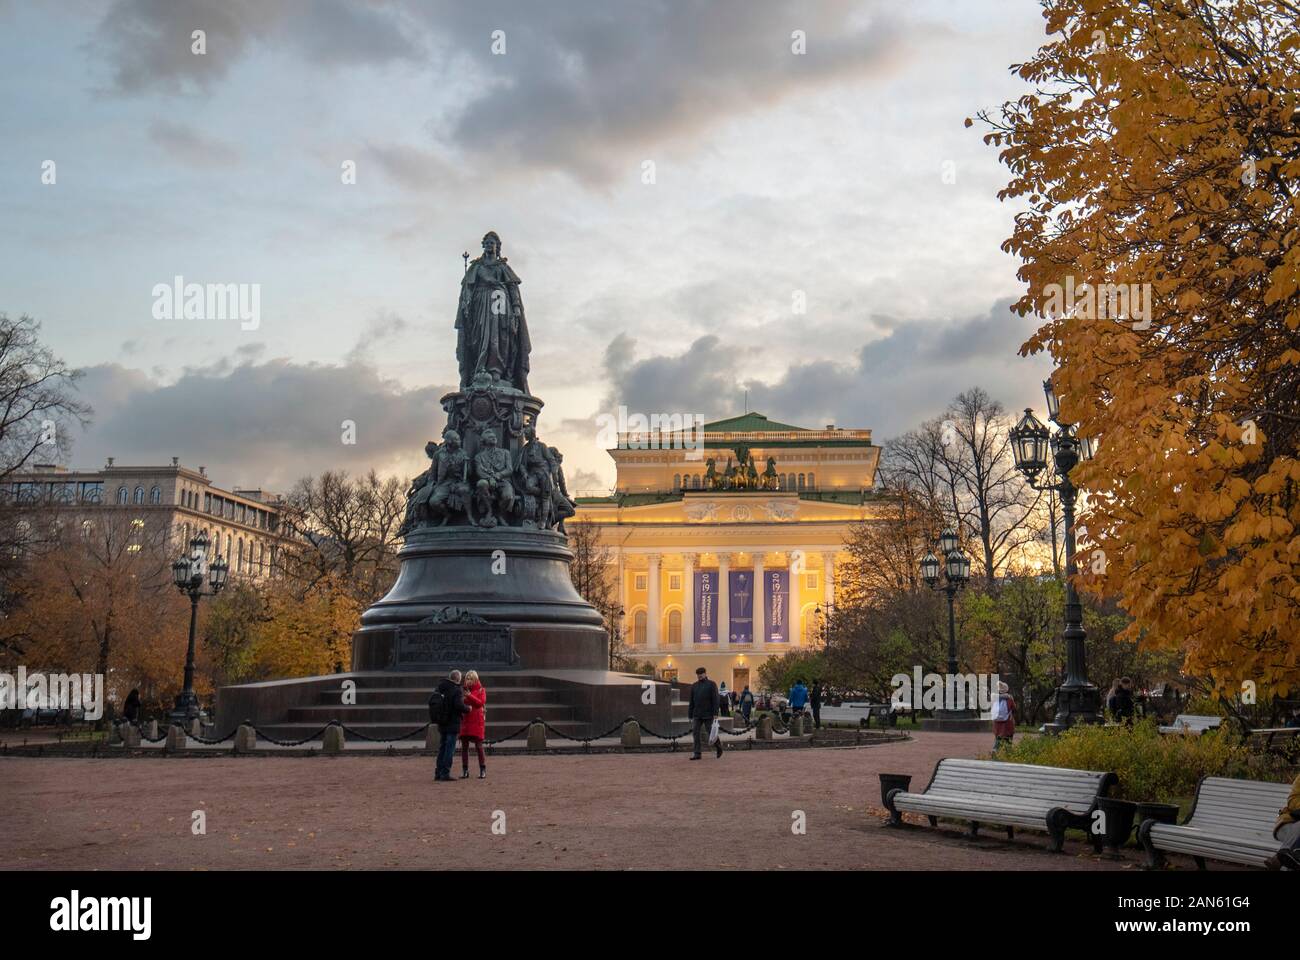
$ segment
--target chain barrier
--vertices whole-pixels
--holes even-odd
[[[535,724],[541,724],[549,734],[559,739],[582,744],[586,747],[596,741],[610,738],[619,733],[627,722],[635,722],[642,733],[654,739],[669,741],[676,749],[676,741],[694,735],[691,729],[674,735],[661,734],[648,727],[637,718],[629,716],[605,732],[589,737],[574,736],[558,729],[540,717],[535,718],[507,735],[482,741],[485,747],[492,747],[524,735]],[[298,747],[319,739],[330,726],[338,726],[349,736],[370,742],[393,743],[409,739],[427,731],[433,724],[428,723],[396,737],[373,737],[332,719],[316,731],[299,740],[283,740],[271,736],[255,725],[251,725],[257,738],[280,747]],[[238,732],[238,727],[224,737],[209,739],[186,732],[187,737],[205,745],[216,745],[232,740]],[[137,728],[143,741],[159,744],[167,739],[165,733],[153,738],[146,736],[140,726],[129,721],[121,721]],[[758,728],[756,722],[737,729],[719,731],[734,736],[739,736]],[[774,723],[774,730],[783,734],[789,732]]]
[[[292,747],[301,746],[321,736],[330,726],[335,725],[336,721],[331,721],[312,734],[303,739],[295,741],[283,741],[272,737],[264,733],[255,726],[253,728],[256,736],[278,746],[287,747]]]
[[[393,738],[372,737],[343,724],[339,724],[348,736],[355,736],[362,740],[381,743],[391,743],[405,740],[427,731],[432,724],[427,721],[425,724],[405,734]]]
[[[531,721],[517,730],[503,737],[493,739],[484,741],[485,747],[490,747],[503,742],[513,739],[528,730],[531,726],[533,721]]]

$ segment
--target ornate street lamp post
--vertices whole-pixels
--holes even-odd
[[[612,671],[614,667],[614,653],[617,648],[621,650],[622,642],[623,626],[625,614],[625,609],[621,605],[615,613],[615,621],[610,636],[610,642],[608,648],[608,669]]]
[[[958,592],[968,584],[970,577],[971,560],[959,547],[959,537],[952,527],[945,529],[940,536],[937,544],[944,558],[943,562],[932,552],[927,554],[920,563],[922,577],[929,588],[942,590],[947,596],[949,615],[949,639],[947,672],[950,677],[958,674],[955,619],[955,598]],[[966,719],[976,715],[978,711],[946,709],[936,712],[941,719]],[[939,586],[940,568],[943,567],[944,583]]]
[[[835,606],[833,603],[827,603],[824,611],[820,603],[815,607],[814,616],[818,625],[818,631],[821,641],[822,648],[826,649],[829,633],[829,622],[833,614]]]
[[[1076,573],[1074,513],[1078,491],[1070,479],[1070,472],[1081,459],[1091,459],[1094,442],[1074,436],[1073,425],[1060,421],[1059,400],[1051,382],[1047,380],[1044,385],[1049,417],[1059,428],[1053,433],[1026,408],[1024,416],[1010,434],[1016,466],[1036,490],[1056,492],[1061,498],[1065,527],[1066,593],[1064,637],[1067,651],[1067,676],[1057,691],[1057,711],[1053,722],[1045,725],[1047,732],[1056,733],[1078,723],[1097,723],[1102,721],[1100,690],[1087,679],[1085,639],[1081,606],[1074,583]],[[1049,447],[1052,457],[1056,482],[1036,485],[1037,478],[1048,466]]]
[[[207,557],[210,542],[205,532],[201,531],[190,541],[190,554],[179,557],[172,565],[174,583],[181,592],[187,594],[191,600],[191,613],[187,654],[182,691],[177,696],[170,720],[174,724],[185,726],[201,712],[193,686],[196,648],[196,630],[199,599],[205,595],[216,595],[225,587],[228,575],[228,565],[218,554],[209,565]],[[204,590],[205,571],[208,576],[209,591]]]

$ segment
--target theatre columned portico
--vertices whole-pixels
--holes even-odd
[[[774,423],[757,413],[703,425],[702,449],[683,449],[668,437],[620,436],[619,448],[609,451],[619,468],[615,491],[608,497],[579,497],[577,520],[593,523],[613,565],[622,617],[621,631],[628,654],[654,663],[658,675],[692,680],[696,666],[706,666],[711,676],[738,690],[747,683],[758,690],[757,667],[769,657],[820,643],[823,617],[836,600],[836,572],[851,525],[874,515],[873,490],[878,453],[867,430],[813,430]]]

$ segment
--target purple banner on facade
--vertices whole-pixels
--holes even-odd
[[[731,570],[729,574],[729,639],[731,644],[747,644],[753,642],[753,610],[755,595],[752,570]]]
[[[765,574],[764,602],[765,606],[766,642],[776,644],[788,642],[789,570],[767,570]]]
[[[718,571],[696,571],[694,587],[694,616],[695,622],[693,626],[694,644],[714,644],[718,642],[717,631]]]

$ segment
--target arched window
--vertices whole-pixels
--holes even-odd
[[[671,645],[680,645],[682,640],[682,612],[679,610],[671,610],[668,616],[668,632],[667,630],[668,642]]]
[[[117,493],[117,503],[121,505],[126,505],[129,500],[129,492],[127,486],[119,486]]]
[[[225,558],[228,565],[233,557],[233,537],[227,533],[226,540]]]
[[[135,488],[133,499],[133,502],[138,505],[144,504],[145,500],[145,492],[143,486],[139,486]]]
[[[93,523],[89,520],[83,520],[81,523],[81,534],[83,539],[90,539],[93,535]]]
[[[632,643],[633,646],[644,646],[647,641],[647,614],[645,610],[640,610],[635,613],[633,620]]]
[[[242,538],[238,539],[237,549],[238,553],[236,567],[236,571],[242,573],[244,568],[244,542]]]
[[[801,491],[805,489],[805,475],[801,473],[798,476],[797,485],[799,490]]]
[[[820,634],[821,620],[815,613],[816,605],[810,604],[802,610],[802,645],[806,647],[820,645],[821,638]]]
[[[681,474],[675,474],[673,480],[673,489],[674,491],[678,490],[682,488],[681,478]]]
[[[259,545],[258,552],[257,573],[260,577],[264,573],[265,557],[265,543],[261,543]]]
[[[161,489],[155,485],[150,489],[149,500],[150,504],[157,505],[161,503]]]
[[[815,474],[809,472],[808,477],[808,485],[809,489],[814,490],[816,489]]]
[[[692,483],[693,489],[702,489],[702,478],[700,474],[693,475]]]

